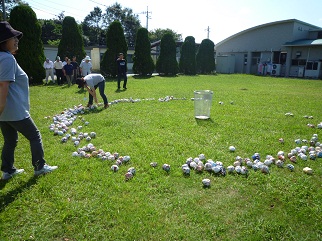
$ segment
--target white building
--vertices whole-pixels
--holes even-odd
[[[289,19],[260,25],[240,32],[231,36],[215,45],[216,59],[217,66],[216,71],[219,73],[245,73],[250,74],[282,76],[316,78],[322,78],[322,28],[294,19]]]

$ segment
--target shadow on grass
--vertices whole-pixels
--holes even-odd
[[[87,91],[83,88],[78,88],[76,92],[74,93],[81,94],[87,93]]]
[[[195,118],[196,123],[200,126],[204,126],[205,127],[210,126],[208,127],[212,126],[211,127],[217,126],[217,123],[213,121],[214,120],[210,118],[208,119],[199,119]]]
[[[82,115],[97,114],[103,111],[108,110],[108,108],[106,109],[103,108],[105,107],[100,107],[98,108],[84,111],[84,113],[80,115]]]
[[[149,75],[143,76],[137,75],[133,75],[132,77],[137,80],[143,80],[150,79],[156,77],[153,75]]]
[[[115,93],[119,93],[124,92],[128,89],[117,89],[116,88]]]
[[[15,189],[9,192],[5,195],[0,195],[0,212],[4,211],[5,208],[10,204],[15,201],[18,196],[26,190],[31,189],[29,188],[33,186],[37,183],[38,177],[34,176],[27,181],[27,182],[20,185],[20,187],[18,187]],[[1,180],[0,183],[0,190],[2,190],[5,186],[10,180],[10,179],[8,180]]]

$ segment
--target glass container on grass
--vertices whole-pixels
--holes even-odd
[[[194,91],[194,108],[195,118],[198,119],[209,119],[210,117],[210,112],[212,104],[213,92],[214,91],[208,90],[198,90]]]

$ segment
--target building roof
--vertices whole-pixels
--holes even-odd
[[[279,24],[288,23],[296,22],[304,24],[313,28],[312,30],[322,30],[322,28],[305,22],[295,19],[286,19],[288,20],[284,20],[272,22],[260,25],[244,30],[233,35],[223,40],[216,44],[219,45],[220,45],[225,42],[231,39],[248,32],[259,29],[261,28],[270,26]]]
[[[283,46],[289,47],[302,46],[313,46],[322,45],[322,39],[314,39],[316,40],[309,39],[305,39],[303,40],[298,40],[290,42],[286,42]]]

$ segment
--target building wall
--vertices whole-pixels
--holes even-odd
[[[290,20],[278,21],[277,22],[265,24],[251,28],[236,34],[222,41],[215,46],[216,58],[220,56],[234,56],[235,60],[235,73],[239,73],[258,74],[258,65],[262,63],[269,64],[273,64],[275,63],[282,64],[280,73],[286,76],[295,69],[293,67],[296,62],[296,59],[302,60],[299,65],[295,65],[297,70],[299,66],[305,66],[307,61],[322,59],[322,45],[312,46],[306,46],[288,47],[283,45],[288,42],[305,39],[316,39],[319,35],[312,30],[320,29],[319,27],[293,19]],[[220,73],[220,68],[216,71]]]
[[[58,51],[58,47],[54,46],[46,45],[44,47],[44,53],[45,57],[51,59],[49,60],[55,61],[57,56]],[[91,49],[85,49],[86,55],[87,55],[91,57]],[[64,61],[64,57],[66,56],[60,56],[61,60]],[[73,57],[71,56],[67,56],[71,58]],[[80,61],[79,59],[78,61]]]

